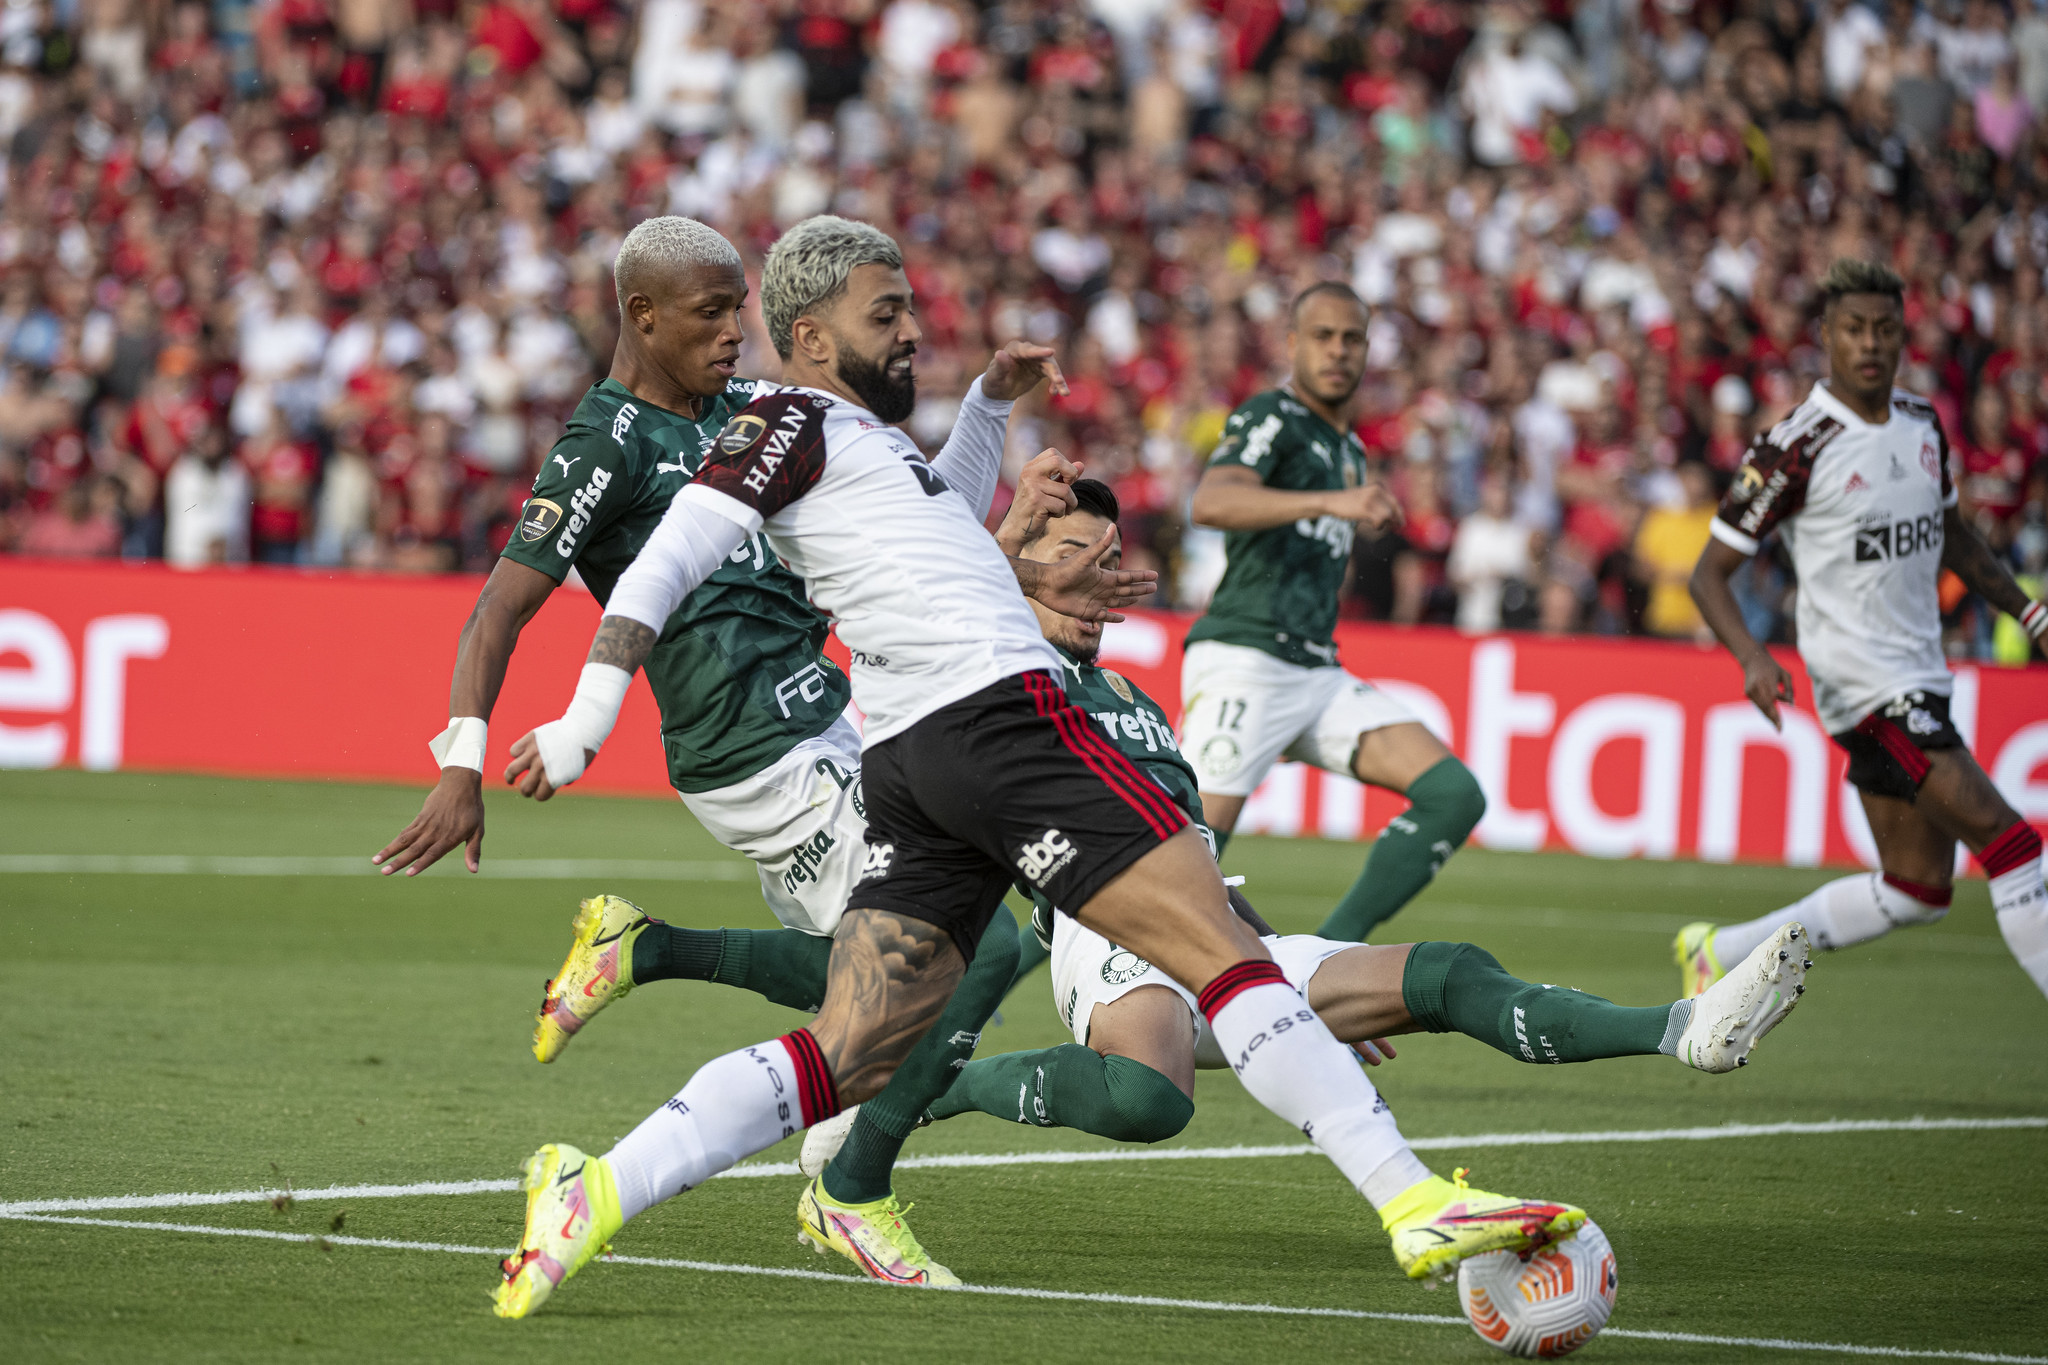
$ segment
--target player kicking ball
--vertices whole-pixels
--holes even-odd
[[[1232,904],[1333,1034],[1374,1064],[1392,1052],[1384,1037],[1415,1032],[1461,1032],[1525,1063],[1565,1063],[1634,1055],[1668,1055],[1702,1072],[1728,1072],[1746,1064],[1756,1043],[1788,1015],[1805,989],[1806,958],[1800,925],[1784,924],[1700,998],[1647,1008],[1625,1007],[1578,991],[1520,981],[1477,944],[1436,942],[1382,946],[1274,932],[1239,895]],[[928,1114],[934,1121],[973,1111],[1032,1126],[1064,1126],[1122,1141],[1157,1142],[1178,1134],[1192,1115],[1194,1071],[1226,1065],[1193,995],[1142,959],[1052,908],[1040,895],[1032,926],[1050,940],[1055,1007],[1074,1035],[1074,1044],[974,1059]],[[1126,678],[1097,664],[1102,626],[1069,618],[1033,604],[1046,638],[1063,656],[1065,692],[1119,749],[1193,817],[1199,806],[1196,775],[1176,746],[1156,703]],[[1077,510],[1033,527],[1023,541],[1024,557],[1052,561],[1099,543],[1117,519],[1117,503],[1108,486],[1085,478],[1073,484]],[[851,1125],[851,1110],[808,1131],[798,1165],[809,1174],[824,1169]],[[1116,568],[1120,546],[1112,536],[1102,562]]]
[[[526,1227],[497,1295],[501,1315],[526,1316],[640,1212],[877,1093],[929,1037],[1015,876],[1190,990],[1241,1082],[1261,1103],[1314,1140],[1381,1215],[1399,1265],[1411,1275],[1444,1275],[1472,1254],[1537,1246],[1577,1229],[1586,1213],[1566,1203],[1483,1195],[1434,1176],[1415,1155],[1362,1070],[1295,991],[1254,932],[1233,915],[1213,857],[1183,811],[1096,730],[1056,681],[1064,666],[1024,602],[1028,593],[1065,614],[1094,617],[1150,586],[1148,575],[1094,565],[1107,540],[1080,556],[1090,575],[1005,556],[978,521],[975,498],[951,487],[889,423],[909,415],[919,331],[896,243],[874,228],[824,216],[796,225],[776,244],[763,275],[763,311],[789,387],[757,399],[720,438],[613,592],[569,712],[535,732],[532,748],[552,788],[576,780],[615,722],[624,680],[644,662],[672,610],[757,531],[803,580],[850,650],[854,696],[867,718],[862,759],[868,851],[834,941],[823,1005],[811,1025],[707,1062],[672,1099],[602,1157],[550,1143],[528,1162]],[[799,1201],[800,1226],[836,1247],[839,1216],[813,1182]],[[993,485],[997,460],[961,476]]]
[[[670,781],[687,807],[719,841],[752,859],[780,931],[694,930],[663,925],[625,945],[599,897],[578,910],[570,962],[549,984],[535,1027],[534,1053],[544,1063],[557,1057],[607,988],[668,978],[718,978],[798,1008],[817,1008],[834,931],[865,856],[858,732],[841,716],[851,695],[845,675],[819,652],[829,628],[798,579],[755,535],[739,546],[663,623],[645,666],[660,713]],[[573,568],[603,604],[678,490],[694,477],[716,438],[764,385],[735,377],[747,283],[738,252],[710,226],[673,215],[644,220],[625,237],[614,268],[623,329],[608,377],[588,390],[544,463],[518,523],[460,636],[450,694],[450,725],[430,746],[443,772],[419,815],[372,860],[387,874],[415,875],[458,847],[477,871],[485,832],[481,785],[488,721],[523,628]],[[894,1156],[929,1098],[923,1091],[948,1081],[1009,986],[1015,939],[1006,918],[948,1006],[932,1046],[903,1069],[904,1087],[919,1090],[899,1115],[886,1095],[875,1104],[824,1183],[850,1205],[887,1213]],[[1011,344],[970,389],[951,440],[932,465],[942,478],[971,450],[970,475],[999,457],[1012,402],[1057,369],[1047,348]],[[897,1274],[942,1276],[903,1228]],[[536,775],[523,774],[528,795],[541,795]]]
[[[1405,706],[1340,667],[1333,635],[1357,523],[1375,530],[1400,520],[1400,509],[1382,486],[1366,483],[1364,448],[1344,417],[1365,370],[1367,310],[1350,287],[1329,281],[1305,289],[1292,303],[1288,336],[1293,372],[1285,385],[1256,395],[1233,412],[1193,496],[1192,519],[1225,532],[1226,569],[1207,610],[1188,632],[1182,675],[1183,746],[1200,778],[1205,823],[1227,841],[1245,802],[1278,759],[1291,758],[1404,795],[1411,807],[1382,830],[1358,879],[1320,927],[1324,936],[1359,942],[1427,885],[1480,821],[1486,803],[1474,776]]]
[[[1836,879],[1793,904],[1743,924],[1689,924],[1673,943],[1686,996],[1699,994],[1786,922],[1803,921],[1817,947],[1833,950],[1872,940],[1898,927],[1937,922],[1950,907],[1956,841],[1966,845],[1985,870],[2002,935],[2024,971],[2048,994],[2048,892],[2044,892],[2040,837],[2001,796],[1949,720],[1952,679],[1942,652],[1938,579],[1944,567],[1998,609],[2018,619],[2038,643],[2048,631],[2048,606],[2030,600],[1958,511],[1945,434],[1932,405],[1893,386],[1904,338],[1903,281],[1884,265],[1840,259],[1822,280],[1822,333],[1831,372],[1789,416],[1752,444],[1718,512],[1690,585],[1704,618],[1744,669],[1745,695],[1778,727],[1780,703],[1793,701],[1792,678],[1749,633],[1729,587],[1730,576],[1774,529],[1790,551],[1798,582],[1798,648],[1812,678],[1820,722],[1849,756],[1847,779],[1857,789],[1880,857],[1881,871]]]

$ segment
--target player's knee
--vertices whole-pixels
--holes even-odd
[[[1121,1142],[1156,1143],[1180,1134],[1194,1114],[1194,1102],[1162,1073],[1124,1056],[1110,1055],[1104,1058],[1107,1085],[1119,1131],[1101,1134]]]
[[[1462,843],[1483,817],[1488,807],[1484,792],[1469,768],[1455,759],[1450,759],[1439,765],[1432,785],[1432,804],[1441,811],[1446,825],[1456,827],[1458,843]]]

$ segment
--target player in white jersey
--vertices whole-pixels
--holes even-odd
[[[1754,442],[1726,496],[1693,576],[1692,590],[1706,620],[1744,668],[1746,695],[1778,727],[1779,703],[1792,701],[1792,678],[1749,633],[1727,583],[1732,573],[1774,529],[1790,551],[1799,584],[1797,635],[1823,726],[1849,754],[1848,779],[1858,789],[1880,857],[1881,871],[1831,881],[1793,905],[1740,925],[1688,925],[1673,944],[1688,996],[1695,995],[1786,921],[1801,921],[1824,950],[1865,942],[1897,927],[1942,919],[1951,901],[1955,843],[1962,840],[1986,870],[2002,934],[2025,971],[2048,994],[2048,894],[2043,887],[2040,837],[2000,795],[1949,721],[1950,678],[1941,647],[1937,581],[1945,566],[1993,606],[2018,618],[2038,642],[2048,630],[2048,607],[2029,599],[1957,510],[1945,434],[1931,404],[1893,387],[1903,339],[1902,281],[1882,265],[1843,260],[1823,280],[1823,332],[1831,373],[1790,416]]]
[[[644,660],[672,606],[757,530],[804,576],[819,607],[838,618],[853,659],[853,694],[870,719],[862,757],[869,824],[865,867],[836,932],[824,1003],[811,1026],[714,1060],[603,1158],[551,1143],[527,1163],[527,1225],[497,1298],[501,1315],[523,1317],[594,1256],[629,1218],[879,1090],[930,1031],[1010,882],[1019,874],[1090,927],[1135,951],[1192,992],[1239,1078],[1258,1100],[1316,1141],[1378,1212],[1399,1264],[1413,1278],[1450,1273],[1462,1258],[1497,1249],[1525,1250],[1576,1230],[1586,1215],[1572,1205],[1483,1194],[1434,1176],[1413,1153],[1365,1075],[1292,987],[1253,932],[1233,915],[1215,863],[1181,811],[1067,701],[1055,678],[1059,664],[1018,588],[1063,614],[1098,620],[1149,588],[1151,576],[1097,565],[1109,539],[1053,565],[1007,559],[983,528],[980,483],[963,497],[885,430],[911,412],[918,327],[896,244],[874,228],[824,216],[795,226],[774,248],[763,274],[763,310],[789,386],[750,405],[676,501],[613,595],[570,711],[514,748],[555,787],[576,779],[616,718],[622,680]],[[895,1201],[850,1208],[812,1182],[799,1202],[800,1234],[860,1262],[901,1223]]]

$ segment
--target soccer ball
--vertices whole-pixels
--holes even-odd
[[[1513,1357],[1550,1359],[1568,1355],[1600,1332],[1613,1310],[1617,1289],[1616,1257],[1604,1232],[1589,1219],[1573,1235],[1524,1255],[1506,1250],[1469,1258],[1459,1266],[1458,1283],[1461,1306],[1475,1333]]]

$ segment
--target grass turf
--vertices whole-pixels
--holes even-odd
[[[673,982],[638,992],[545,1069],[526,1051],[533,1004],[563,948],[580,883],[470,879],[449,867],[417,879],[36,874],[0,876],[0,987],[12,1005],[0,1072],[0,1200],[507,1176],[538,1142],[557,1137],[602,1150],[712,1056],[795,1026],[798,1016],[724,987]],[[608,1357],[675,1346],[719,1360],[1271,1359],[1283,1352],[1379,1361],[1499,1359],[1462,1327],[943,1295],[626,1265],[593,1267],[524,1324],[490,1316],[486,1258],[316,1244],[345,1206],[345,1234],[500,1247],[517,1240],[521,1201],[506,1194],[226,1206],[83,1215],[286,1231],[300,1244],[0,1220],[0,1332],[10,1360],[539,1359],[597,1347]],[[2048,1135],[2024,1131],[1859,1134],[1426,1152],[1432,1166],[1472,1165],[1477,1185],[1582,1202],[1610,1233],[1622,1263],[1617,1328],[1971,1351],[2037,1352],[2048,1335]],[[1834,1119],[2048,1114],[2048,1006],[2003,951],[1982,884],[1971,882],[1944,923],[1820,960],[1803,1008],[1739,1076],[1705,1077],[1657,1057],[1557,1068],[1527,1066],[1456,1036],[1410,1038],[1376,1076],[1410,1136]],[[898,1182],[933,1253],[975,1283],[1450,1316],[1456,1300],[1401,1281],[1370,1213],[1319,1157],[904,1171]],[[1670,933],[1690,918],[1739,918],[1791,900],[1830,873],[1464,852],[1392,927],[1402,937],[1476,940],[1518,974],[1644,1004],[1671,997]],[[369,855],[411,817],[419,793],[392,788],[70,773],[0,774],[0,853]],[[721,1180],[645,1215],[618,1240],[621,1254],[842,1272],[795,1244],[795,1179]],[[493,795],[485,857],[729,859],[676,804],[568,796],[543,809]],[[1364,850],[1335,843],[1239,839],[1227,861],[1277,928],[1307,931],[1354,876]],[[770,923],[751,882],[619,882],[604,886],[691,925]],[[1297,1141],[1225,1075],[1204,1073],[1184,1146]],[[970,1115],[917,1133],[906,1155],[1107,1147],[1098,1139]],[[1042,973],[1015,994],[983,1053],[1063,1042]],[[1587,1360],[1828,1359],[1608,1337],[1585,1349]]]

